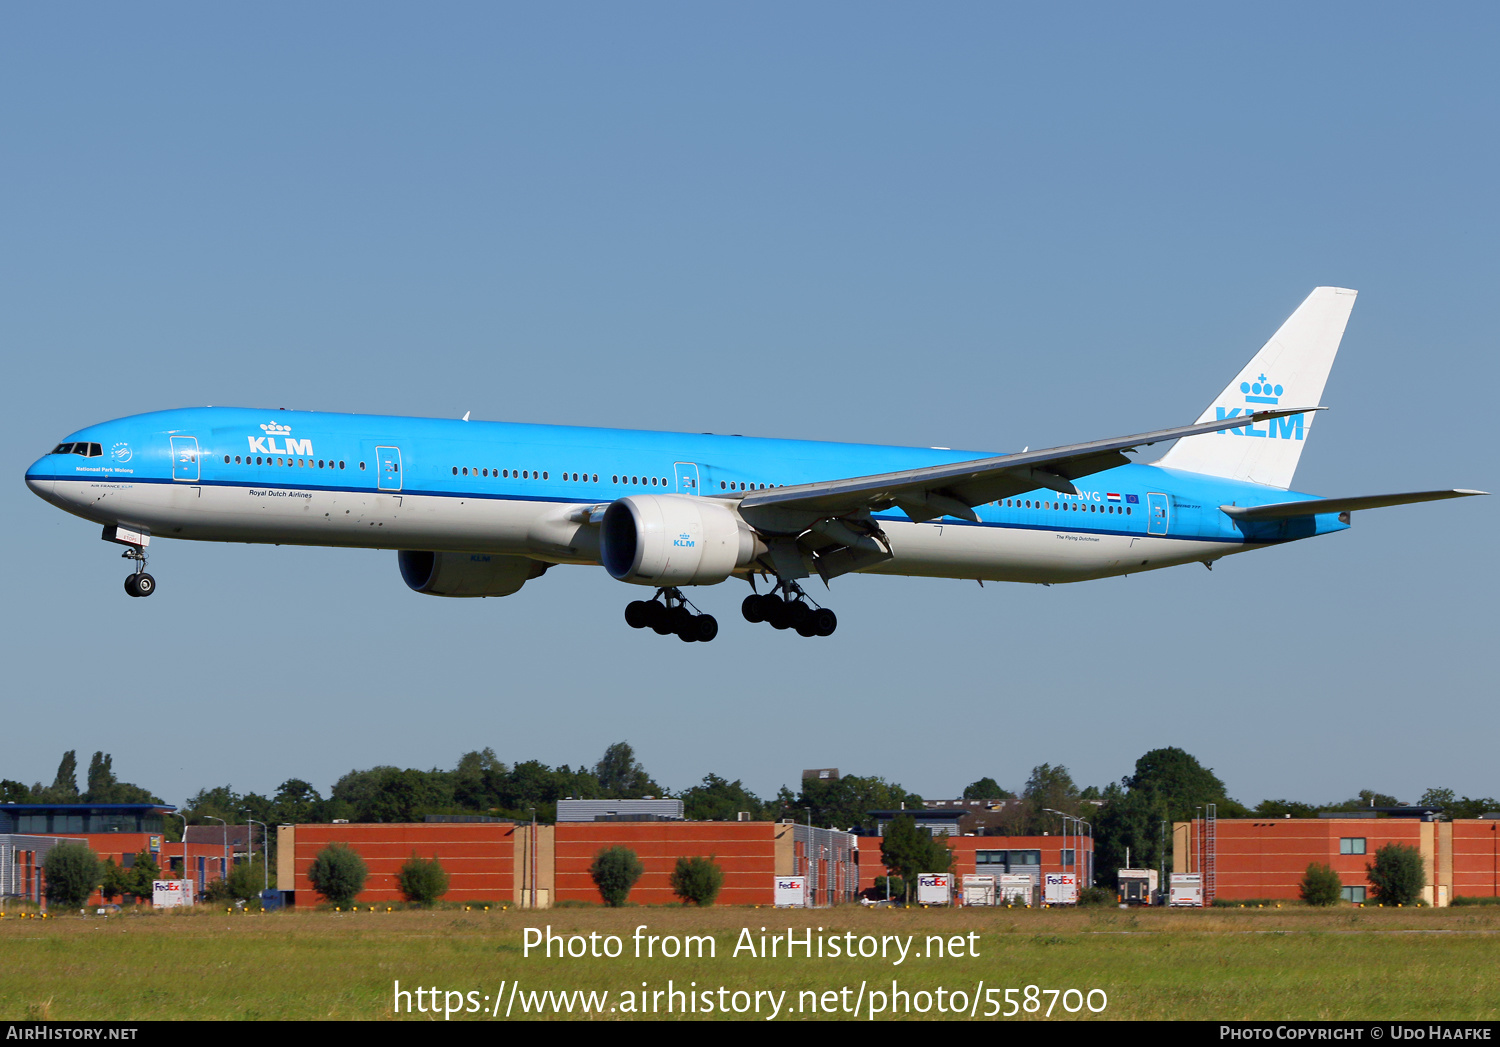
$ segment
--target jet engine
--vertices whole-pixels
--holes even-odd
[[[765,547],[732,507],[712,499],[683,495],[626,496],[611,503],[604,512],[600,540],[601,562],[614,579],[642,585],[663,586],[714,584],[724,580],[737,568],[747,566]]]
[[[397,552],[402,578],[411,589],[420,593],[449,597],[470,597],[507,596],[519,590],[527,580],[539,577],[547,570],[548,564],[521,556],[458,552],[402,551]]]

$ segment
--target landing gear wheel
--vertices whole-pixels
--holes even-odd
[[[741,606],[742,615],[746,621],[753,623],[759,623],[765,620],[764,602],[766,598],[753,593],[744,599]]]
[[[800,632],[803,626],[809,622],[812,616],[812,609],[805,603],[800,600],[787,602],[785,610],[785,616],[790,626]]]
[[[136,586],[138,575],[132,574],[127,576],[124,582],[124,588],[128,595],[132,597],[138,597],[141,595]]]
[[[647,601],[648,612],[646,625],[659,635],[667,635],[673,632],[668,609],[663,605],[655,601]]]
[[[810,621],[815,635],[825,637],[833,634],[837,626],[837,618],[835,613],[826,607],[814,611]]]
[[[143,572],[134,576],[135,585],[134,595],[141,597],[147,597],[151,595],[155,592],[155,585],[154,578],[149,574]]]
[[[625,620],[630,627],[638,629],[647,627],[651,616],[650,608],[652,604],[646,601],[633,601],[625,608]]]
[[[693,625],[694,639],[698,642],[711,642],[717,635],[719,627],[717,621],[712,615],[703,614],[695,617]]]

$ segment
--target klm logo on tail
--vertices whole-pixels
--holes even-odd
[[[1228,435],[1302,441],[1304,437],[1304,415],[1299,414],[1270,420],[1265,428],[1257,428],[1253,425],[1220,431],[1219,435]],[[1266,405],[1277,405],[1284,390],[1283,385],[1271,383],[1263,373],[1255,382],[1241,382],[1239,388],[1247,404]],[[1217,420],[1225,420],[1255,413],[1256,407],[1231,408],[1216,407]]]

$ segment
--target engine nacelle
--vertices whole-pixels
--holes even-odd
[[[661,586],[712,584],[725,580],[735,569],[749,565],[758,553],[764,551],[755,534],[732,507],[712,499],[679,495],[621,497],[607,507],[601,526],[600,560],[614,579],[642,585]]]
[[[470,597],[507,596],[519,590],[527,580],[539,577],[547,570],[548,564],[522,556],[476,553],[413,551],[403,550],[398,552],[398,562],[403,580],[412,590],[426,594],[449,597]]]

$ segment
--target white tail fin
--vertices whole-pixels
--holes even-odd
[[[1333,286],[1316,288],[1197,420],[1203,422],[1236,417],[1274,405],[1318,405],[1358,292]],[[1250,426],[1181,439],[1156,464],[1163,467],[1241,480],[1288,490],[1315,415],[1307,414],[1274,419],[1260,427]]]

